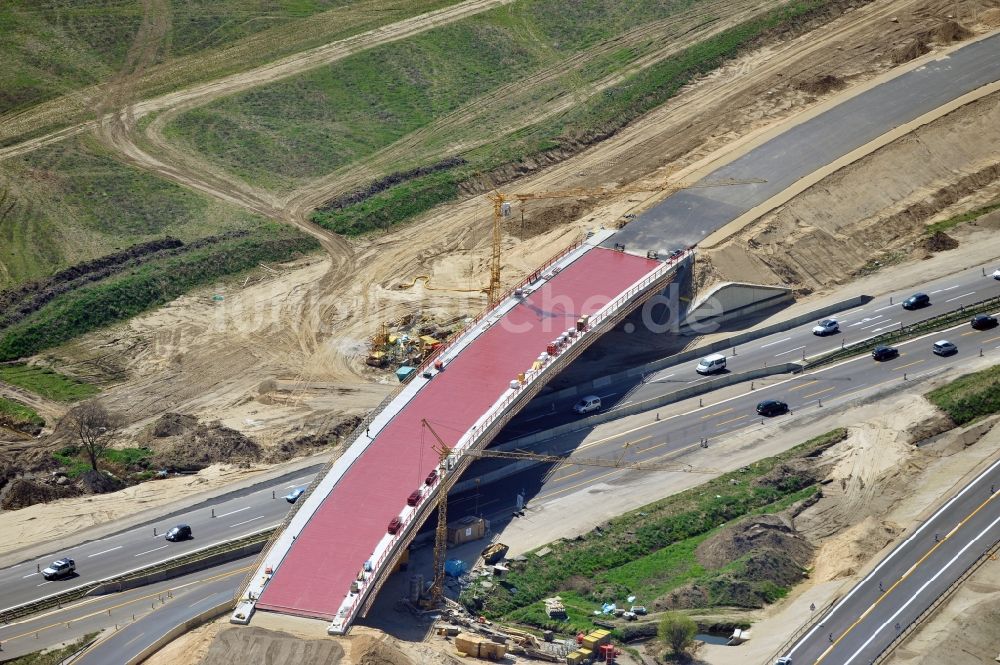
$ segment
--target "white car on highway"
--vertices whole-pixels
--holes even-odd
[[[1000,280],[1000,269],[996,269],[998,270],[993,271],[991,275],[993,279]]]
[[[818,322],[816,326],[813,327],[812,332],[814,335],[823,336],[839,332],[839,324],[837,320],[832,318],[830,319],[825,319]]]

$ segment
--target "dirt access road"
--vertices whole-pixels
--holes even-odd
[[[474,291],[485,283],[489,219],[487,202],[479,196],[442,208],[388,234],[347,241],[303,221],[304,211],[273,210],[270,200],[253,199],[252,205],[290,223],[297,223],[322,239],[329,256],[295,264],[247,285],[229,284],[215,289],[227,298],[222,306],[200,294],[188,295],[153,313],[69,345],[66,356],[95,374],[131,376],[106,396],[140,425],[170,408],[221,420],[233,428],[275,439],[295,431],[296,420],[305,429],[322,426],[327,408],[342,412],[372,407],[381,397],[360,387],[375,379],[360,362],[365,342],[380,321],[392,321],[407,313],[440,320],[475,314],[484,304],[479,294],[448,291],[447,287]],[[954,9],[954,2],[901,1],[866,4],[804,35],[756,50],[685,89],[674,100],[608,140],[534,176],[512,182],[511,189],[523,191],[657,181],[668,168],[687,168],[678,177],[738,150],[741,144],[795,113],[891,68],[899,45],[920,39],[931,50],[946,45],[929,41]],[[515,281],[583,231],[655,201],[655,196],[632,195],[594,205],[575,202],[548,207],[530,204],[524,229],[515,222],[504,242],[504,278]],[[420,274],[430,275],[433,289],[420,284],[406,291],[394,287]],[[960,14],[987,16],[987,5],[959,4]],[[256,388],[271,378],[281,387],[262,397]],[[333,385],[343,391],[333,399],[324,388]],[[990,26],[977,24],[970,29],[985,31]]]

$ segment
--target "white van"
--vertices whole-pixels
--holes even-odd
[[[578,414],[583,414],[599,410],[601,407],[601,399],[595,395],[589,395],[584,397],[573,406],[573,411]]]
[[[712,354],[701,359],[696,369],[699,374],[707,375],[725,370],[726,366],[726,356],[719,354]]]

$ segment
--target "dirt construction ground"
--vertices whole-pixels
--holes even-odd
[[[489,206],[481,195],[437,210],[391,233],[349,242],[304,223],[305,208],[279,208],[251,191],[225,197],[287,222],[300,224],[322,239],[327,255],[284,266],[263,266],[257,276],[186,296],[155,312],[90,336],[59,350],[53,360],[69,370],[105,383],[107,405],[128,415],[133,436],[168,411],[188,414],[237,429],[268,447],[293,437],[323,432],[377,404],[394,386],[393,376],[374,373],[362,364],[366,342],[379,323],[413,313],[437,322],[477,313],[485,304],[480,294],[443,289],[480,289],[487,276]],[[927,51],[932,54],[962,39],[1000,27],[998,2],[946,2],[938,0],[886,0],[861,6],[808,34],[754,51],[689,87],[670,102],[612,138],[534,176],[510,184],[511,191],[535,191],[580,186],[606,186],[661,179],[668,169],[696,169],[736,153],[742,143],[786,119]],[[815,299],[868,270],[923,258],[922,226],[1000,196],[1000,97],[992,95],[948,115],[840,171],[707,252],[703,283],[723,278],[787,284]],[[930,503],[944,485],[906,483],[915,465],[947,465],[955,456],[930,461],[912,449],[913,431],[902,435],[891,421],[858,427],[836,463],[838,502],[820,503],[801,519],[838,565],[819,568],[813,582],[777,608],[773,625],[791,625],[801,599],[839,584],[889,541],[907,521],[913,502],[899,502],[916,491]],[[528,209],[526,229],[512,228],[504,242],[504,281],[511,284],[584,231],[651,204],[653,200],[631,195],[599,205]],[[180,641],[171,647],[209,658],[214,625],[190,635],[201,647]],[[954,233],[961,245],[951,255],[960,265],[964,241],[994,228],[985,224]],[[393,656],[355,659],[346,645],[345,662],[407,664]],[[430,275],[430,283],[403,290],[396,287],[418,275]],[[220,195],[229,183],[199,181],[198,187]],[[121,127],[108,129],[105,137],[120,148]],[[19,535],[35,542],[48,536],[26,528]],[[730,662],[707,648],[711,663]],[[163,163],[162,172],[188,167]],[[875,478],[890,489],[875,493]],[[907,404],[926,416],[927,405]]]

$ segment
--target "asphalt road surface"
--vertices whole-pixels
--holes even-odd
[[[77,640],[85,635],[106,630],[117,632],[127,629],[128,641],[138,633],[145,635],[162,634],[173,625],[178,615],[162,614],[158,617],[147,620],[147,616],[161,613],[169,604],[189,609],[192,617],[211,604],[205,598],[212,594],[214,583],[226,585],[230,598],[253,561],[253,556],[243,559],[218,566],[208,571],[202,571],[123,592],[86,598],[60,608],[0,626],[0,642],[4,646],[0,657],[11,658]],[[130,647],[139,647],[128,656],[132,656],[150,642],[139,639],[131,643]],[[124,663],[129,657],[120,660],[113,658],[93,661],[105,663]],[[127,628],[137,622],[141,624],[138,628]]]
[[[715,352],[727,356],[727,371],[734,373],[744,372],[774,364],[799,361],[837,349],[844,343],[856,343],[900,327],[952,312],[975,302],[1000,295],[1000,281],[989,276],[999,265],[989,264],[968,269],[960,273],[929,282],[919,287],[878,297],[867,305],[829,316],[840,323],[840,333],[822,336],[811,333],[815,321],[741,345],[736,350],[726,349]],[[640,384],[634,380],[609,384],[595,391],[605,410],[628,406],[717,378],[720,374],[704,377],[694,372],[698,361],[688,361],[682,364],[668,367],[646,376]],[[508,440],[581,419],[571,408],[580,397],[566,398],[552,405],[543,398],[536,400],[537,406],[531,404],[505,428],[500,440]],[[931,296],[931,306],[916,310],[904,310],[900,303],[918,289]],[[972,333],[963,330],[958,339],[951,340],[961,346],[972,338]]]
[[[289,478],[280,479],[197,506],[193,506],[187,511],[162,518],[158,521],[98,540],[87,542],[71,548],[0,570],[0,610],[12,607],[91,582],[117,575],[211,545],[232,540],[276,525],[284,518],[291,505],[281,497],[298,487],[305,487],[315,475],[314,471],[300,471]],[[76,575],[58,580],[45,580],[38,571],[56,559],[65,556],[73,558],[76,564]],[[193,539],[179,542],[167,542],[163,535],[179,522],[192,526]]]
[[[661,418],[637,416],[607,423],[592,430],[583,430],[559,436],[532,447],[532,451],[591,458],[620,458],[627,462],[675,460],[683,465],[683,454],[698,449],[704,440],[708,446],[724,445],[726,436],[738,430],[791,428],[801,419],[810,419],[817,413],[894,385],[923,379],[980,354],[1000,360],[1000,328],[983,331],[973,330],[966,322],[947,330],[897,345],[899,357],[878,363],[868,354],[802,374],[776,378],[765,385],[739,385],[658,409]],[[493,510],[509,512],[517,493],[534,502],[605,483],[612,490],[631,471],[567,464],[554,469],[549,465],[536,466],[492,484],[487,492],[467,491],[449,501],[449,518]],[[790,406],[790,413],[768,418],[757,415],[756,404],[765,399],[781,400]],[[506,461],[484,460],[473,465],[463,476],[463,481],[500,468]],[[951,339],[958,347],[957,353],[944,357],[932,354],[931,345],[938,339]],[[665,482],[669,482],[670,472],[664,472]]]
[[[794,127],[705,177],[700,183],[730,179],[764,178],[765,183],[703,188],[694,187],[676,193],[644,213],[607,241],[606,246],[622,242],[629,251],[666,250],[693,245],[750,209],[784,190],[798,180],[872,140],[962,95],[1000,79],[1000,34],[958,49],[950,55],[932,61],[856,96]]]
[[[894,639],[940,596],[945,592],[958,577],[1000,540],[1000,461],[997,461],[951,499],[902,543],[786,653],[795,664],[868,665],[891,644]]]

